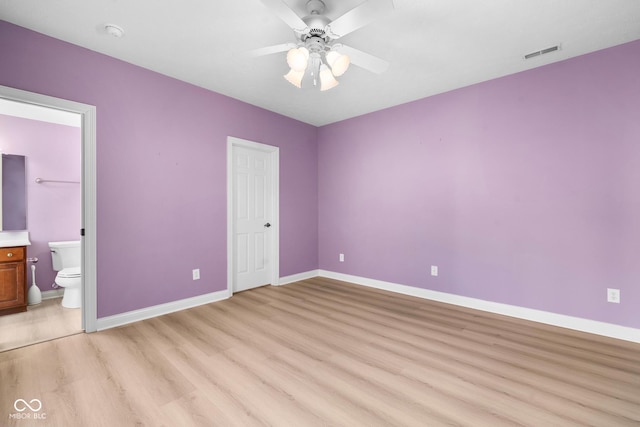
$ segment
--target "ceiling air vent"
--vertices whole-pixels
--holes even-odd
[[[542,50],[529,53],[524,56],[524,59],[528,59],[542,55],[553,52],[559,50],[560,46],[556,45],[557,46],[550,47]]]

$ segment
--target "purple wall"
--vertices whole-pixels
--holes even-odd
[[[640,328],[640,208],[640,45],[639,41],[443,94],[320,128],[319,133],[319,262],[322,269],[632,327]],[[606,287],[620,288],[622,304],[606,303]],[[430,277],[431,264],[440,266],[440,277]],[[345,263],[337,262],[340,252],[345,253]]]
[[[0,21],[0,84],[97,106],[97,222],[98,318],[216,291],[226,289],[226,143],[228,135],[280,147],[280,243],[280,275],[284,276],[317,269],[317,128],[106,56]],[[191,281],[192,268],[201,268],[201,281]]]
[[[36,272],[36,281],[39,288],[43,291],[51,290],[56,273],[53,269],[48,242],[64,240],[80,240],[79,231],[81,227],[81,184],[53,183],[36,184],[36,178],[55,180],[80,181],[81,175],[81,132],[80,128],[8,116],[0,114],[0,144],[5,152],[26,156],[27,227],[32,245],[28,247],[28,257],[39,257]],[[32,283],[30,267],[28,269],[28,287]]]
[[[281,277],[318,268],[639,328],[636,308],[640,300],[640,195],[635,188],[640,179],[640,150],[636,147],[640,129],[640,41],[443,94],[318,129],[223,96],[0,21],[0,84],[98,106],[98,316],[102,317],[226,288],[226,138],[230,135],[281,147]],[[606,287],[621,288],[622,304],[605,303]],[[200,267],[203,280],[192,282],[190,269]],[[440,277],[429,277],[431,263],[440,266]],[[337,262],[340,251],[346,255],[346,263]]]

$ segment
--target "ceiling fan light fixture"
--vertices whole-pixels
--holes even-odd
[[[291,69],[284,77],[286,80],[295,86],[299,88],[301,88],[302,82],[302,80],[304,76],[304,70],[300,71],[295,70]]]
[[[288,51],[287,56],[287,62],[290,68],[295,71],[304,71],[307,66],[309,56],[309,52],[304,46],[299,48],[293,48]]]
[[[360,5],[333,19],[325,14],[325,0],[305,0],[308,16],[300,17],[296,8],[292,8],[287,4],[295,2],[288,0],[259,0],[278,16],[293,30],[296,39],[296,43],[286,43],[254,50],[256,56],[287,52],[287,60],[290,70],[284,77],[295,86],[301,88],[314,88],[326,91],[338,85],[336,78],[343,75],[348,69],[352,58],[357,66],[377,74],[384,72],[390,66],[388,62],[360,50],[337,43],[338,39],[368,24],[394,8],[392,0],[359,0]],[[303,0],[295,0],[298,5]]]
[[[330,50],[326,55],[326,59],[329,66],[330,66],[334,76],[338,77],[343,75],[348,69],[350,64],[350,60],[349,56],[340,53],[334,50]]]
[[[339,84],[339,83],[335,78],[333,74],[327,65],[323,64],[320,67],[319,77],[320,79],[320,90],[325,91],[333,88]]]

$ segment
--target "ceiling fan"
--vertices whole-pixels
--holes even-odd
[[[368,0],[334,20],[324,15],[325,3],[321,0],[308,0],[306,4],[308,15],[301,18],[281,0],[260,0],[293,30],[297,41],[257,49],[248,53],[253,56],[263,56],[287,51],[287,62],[291,70],[283,77],[297,88],[312,87],[319,87],[321,91],[330,89],[340,84],[335,78],[344,74],[351,63],[374,73],[382,73],[388,68],[389,62],[354,48],[335,42],[340,38],[368,24],[384,14],[393,10],[393,0]]]

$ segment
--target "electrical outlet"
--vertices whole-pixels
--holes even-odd
[[[611,303],[620,303],[620,291],[619,289],[607,288],[607,301]]]
[[[200,278],[200,270],[198,269],[194,269],[193,268],[192,273],[193,280],[199,280]]]
[[[344,254],[340,253],[342,254],[339,254],[339,260],[340,262],[344,262]]]
[[[431,276],[438,276],[438,266],[432,265],[431,268]]]

